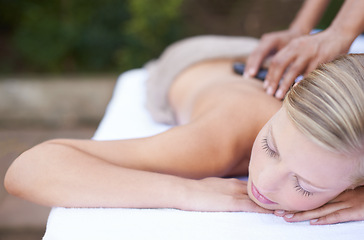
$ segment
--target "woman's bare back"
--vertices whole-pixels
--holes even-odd
[[[236,107],[246,113],[254,114],[259,114],[257,121],[263,124],[280,108],[281,102],[274,99],[265,94],[262,87],[262,82],[251,78],[245,78],[233,72],[232,67],[233,59],[220,59],[216,60],[205,61],[194,65],[188,68],[178,76],[172,85],[169,94],[169,100],[176,113],[179,124],[185,124],[191,121],[209,108],[217,106],[219,102],[225,99],[231,100],[233,104],[235,100],[240,101]]]
[[[235,145],[235,150],[231,155],[238,163],[228,175],[241,174],[247,173],[247,168],[251,150],[255,137],[263,126],[281,106],[281,102],[269,96],[263,91],[262,82],[255,79],[245,78],[234,73],[232,69],[233,59],[220,59],[207,61],[196,64],[190,67],[184,71],[177,77],[172,86],[169,93],[170,102],[175,112],[178,123],[183,125],[197,121],[208,122],[206,119],[213,118],[211,122],[216,123],[211,131],[215,132],[221,142],[221,146],[229,146],[225,149],[232,149],[229,145]],[[224,144],[224,139],[229,139],[228,143]]]

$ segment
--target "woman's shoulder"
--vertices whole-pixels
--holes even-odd
[[[172,86],[170,94],[170,99],[177,116],[181,120],[181,123],[186,123],[212,111],[223,112],[223,118],[242,118],[250,121],[250,125],[259,122],[265,122],[282,106],[280,101],[266,94],[263,89],[262,82],[252,78],[245,78],[232,72],[232,66],[233,60],[228,60],[222,59],[200,63],[188,69],[180,75]],[[255,121],[250,120],[253,117]]]

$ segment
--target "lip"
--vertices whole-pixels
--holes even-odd
[[[256,199],[260,202],[264,204],[278,204],[270,200],[266,197],[260,193],[253,183],[251,183],[251,189],[252,193]]]

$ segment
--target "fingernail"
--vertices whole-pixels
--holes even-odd
[[[273,95],[273,91],[272,87],[268,87],[267,92],[268,95]]]
[[[310,223],[317,223],[318,221],[318,219],[314,219],[310,220]]]
[[[267,88],[269,83],[268,82],[266,79],[263,84],[263,88],[266,89]]]
[[[303,79],[303,77],[304,76],[300,75],[295,79],[296,84],[297,83]]]
[[[293,214],[287,214],[283,217],[290,219],[295,215]]]
[[[278,98],[283,98],[283,92],[280,88],[276,93],[275,97],[276,96]]]
[[[278,215],[282,215],[280,216],[284,215],[285,211],[283,210],[277,210],[274,212]]]
[[[254,69],[249,69],[248,72],[250,76],[254,76],[255,72]]]

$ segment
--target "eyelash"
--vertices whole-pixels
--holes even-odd
[[[262,149],[267,153],[269,157],[275,158],[279,156],[278,155],[275,151],[270,148],[268,144],[268,140],[267,137],[264,137],[262,140]]]
[[[262,149],[267,153],[269,157],[276,158],[278,155],[275,151],[270,148],[268,144],[268,140],[267,137],[264,137],[262,140]],[[301,186],[297,178],[297,176],[295,182],[295,187],[296,191],[302,194],[303,196],[308,197],[313,195],[313,193],[308,191],[301,187]]]
[[[296,191],[297,191],[303,195],[303,196],[308,197],[313,195],[313,193],[308,191],[301,187],[301,185],[300,185],[298,180],[296,176],[296,180],[295,187]]]

